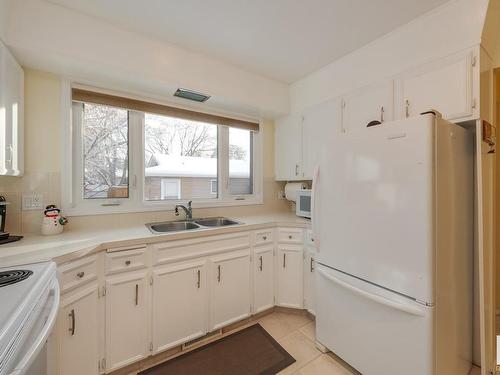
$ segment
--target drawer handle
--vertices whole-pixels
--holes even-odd
[[[71,336],[74,336],[75,332],[76,319],[75,318],[75,311],[73,308],[70,313],[68,315],[71,319],[71,327],[69,329],[70,333],[71,331]]]
[[[284,253],[283,256],[283,268],[286,268],[286,253]]]
[[[311,257],[310,260],[310,272],[313,272],[314,270],[314,258]]]
[[[201,271],[199,270],[197,270],[197,288],[200,289],[201,283]]]
[[[292,235],[289,235],[288,238],[291,239],[292,239]]]
[[[136,307],[138,304],[138,300],[139,296],[138,295],[139,290],[139,286],[137,283],[135,286],[135,303]]]
[[[311,242],[314,242],[314,238],[311,238]]]
[[[264,241],[267,240],[267,236],[264,236],[262,237]]]
[[[132,263],[131,262],[130,260],[126,260],[125,263],[126,266],[128,266]]]
[[[262,271],[263,269],[263,257],[261,256],[259,256],[260,265],[259,266],[259,270]]]
[[[221,281],[221,265],[218,265],[218,274],[217,279],[220,284]]]
[[[84,277],[85,273],[86,272],[80,271],[82,272],[78,272],[76,275],[77,277],[81,279],[82,278]]]

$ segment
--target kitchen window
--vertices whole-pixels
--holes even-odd
[[[194,207],[214,207],[236,205],[257,204],[262,202],[261,149],[261,132],[258,123],[188,110],[136,99],[78,88],[68,89],[71,95],[71,119],[65,131],[68,166],[63,173],[63,208],[71,215],[103,213],[145,211],[170,209],[177,203],[192,200]],[[66,176],[70,176],[71,184],[65,184]]]

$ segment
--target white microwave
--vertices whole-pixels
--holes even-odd
[[[312,204],[311,199],[311,190],[309,189],[299,189],[301,190],[297,190],[296,199],[296,215],[302,217],[311,218],[311,208]]]

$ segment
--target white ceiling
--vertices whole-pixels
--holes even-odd
[[[153,36],[187,49],[205,54],[248,70],[284,82],[293,82],[402,25],[449,0],[215,0],[48,0],[54,3],[100,18],[124,28]]]

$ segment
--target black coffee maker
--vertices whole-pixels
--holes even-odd
[[[13,236],[9,234],[9,233],[5,231],[6,220],[7,208],[7,204],[8,204],[4,196],[0,196],[0,245],[6,243],[8,243],[20,240],[23,236]]]

